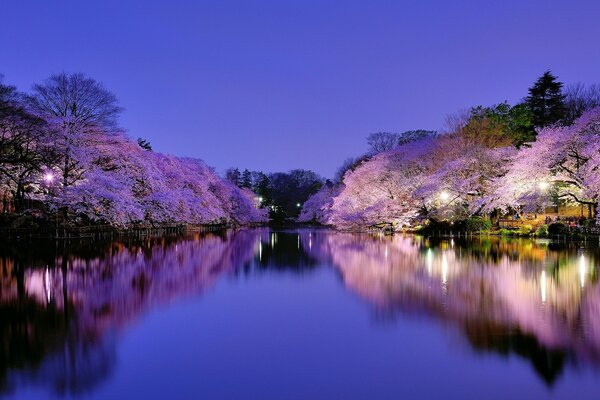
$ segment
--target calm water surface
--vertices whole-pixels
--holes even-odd
[[[285,231],[245,230],[192,236],[105,243],[0,245],[0,397],[32,399],[79,397],[94,399],[125,398],[283,399],[453,399],[600,399],[600,286],[598,282],[599,251],[594,245],[549,243],[544,241],[483,239],[428,239],[407,236],[381,237],[316,230]]]

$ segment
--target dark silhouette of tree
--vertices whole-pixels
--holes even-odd
[[[323,179],[313,171],[297,169],[286,173],[274,173],[269,175],[269,192],[273,203],[270,215],[273,220],[278,221],[284,220],[288,218],[294,218],[298,216],[301,210],[302,205],[310,196],[318,191],[323,186]]]
[[[568,86],[565,91],[565,99],[566,111],[565,124],[571,124],[585,112],[597,107],[600,107],[600,85],[596,84],[593,84],[586,87],[581,83]]]
[[[426,130],[418,129],[420,130],[411,130],[402,132],[398,136],[397,144],[402,145],[424,139],[428,137],[434,137],[437,135],[437,131]]]
[[[40,186],[40,177],[45,167],[53,162],[54,154],[51,148],[52,142],[49,138],[49,127],[46,122],[27,111],[24,102],[24,96],[12,86],[4,85],[0,81],[0,188],[10,192],[13,198],[16,212],[23,211],[25,200],[30,192],[34,191],[34,186]]]
[[[258,195],[261,200],[261,207],[263,207],[271,205],[272,201],[270,190],[270,179],[264,172],[256,171],[252,173],[254,176],[254,182],[253,191]]]
[[[241,176],[240,172],[238,168],[230,168],[226,170],[225,177],[228,181],[239,187],[241,184]]]
[[[137,141],[138,145],[145,150],[150,151],[152,151],[153,150],[151,145],[150,142],[142,138],[138,138]]]
[[[565,96],[562,92],[563,85],[550,71],[546,71],[534,84],[529,90],[529,94],[526,98],[525,101],[532,113],[533,125],[537,128],[549,126],[563,121],[567,114],[567,110],[565,104]]]
[[[241,176],[241,187],[243,188],[252,189],[253,184],[252,179],[252,172],[245,168]]]

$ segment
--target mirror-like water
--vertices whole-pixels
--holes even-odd
[[[596,246],[494,238],[430,239],[408,236],[382,237],[317,230],[277,231],[258,229],[138,241],[126,239],[110,243],[0,245],[0,398],[45,398],[80,397],[91,398],[326,399],[449,398],[597,399],[600,395],[600,286],[597,281],[600,252]]]

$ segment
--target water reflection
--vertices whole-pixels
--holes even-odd
[[[176,297],[203,293],[220,276],[233,271],[253,259],[256,232],[242,231],[219,234],[195,235],[184,238],[164,238],[98,244],[86,243],[61,248],[29,243],[26,250],[15,251],[10,247],[1,250],[9,256],[0,259],[0,278],[2,291],[0,297],[0,383],[2,391],[12,391],[20,384],[46,385],[57,392],[77,394],[91,390],[110,375],[115,363],[115,336],[149,309],[168,303]]]
[[[556,247],[548,243],[527,240],[471,239],[430,240],[417,237],[376,238],[346,234],[324,234],[318,251],[339,270],[345,286],[373,306],[380,316],[392,317],[397,314],[428,315],[459,328],[473,348],[478,351],[492,351],[503,354],[517,354],[528,359],[546,382],[551,383],[558,377],[568,363],[575,365],[583,362],[600,364],[600,288],[597,283],[597,252],[579,249],[573,244]]]
[[[21,384],[47,387],[57,393],[76,394],[90,392],[109,379],[117,361],[116,348],[120,333],[151,309],[182,297],[202,294],[220,278],[272,273],[310,274],[318,268],[333,268],[340,277],[344,287],[372,306],[378,321],[393,321],[398,318],[427,317],[459,332],[472,351],[524,357],[534,367],[541,379],[550,384],[556,381],[565,369],[582,365],[600,365],[600,289],[597,272],[599,256],[596,249],[523,240],[475,239],[458,238],[437,240],[406,236],[378,237],[316,230],[274,231],[256,229],[139,240],[63,245],[29,244],[25,247],[0,245],[0,390],[5,393],[17,390]]]

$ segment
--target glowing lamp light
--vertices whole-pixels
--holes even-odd
[[[49,172],[47,172],[43,177],[44,182],[45,182],[48,184],[52,183],[54,181],[55,177],[53,173]]]
[[[259,198],[258,196],[258,201],[262,203],[263,199],[263,198],[261,195]]]
[[[442,191],[440,194],[440,199],[444,201],[447,201],[450,197],[449,193],[446,191]]]
[[[550,186],[548,182],[540,182],[538,185],[539,189],[543,191],[547,190],[549,187]]]
[[[298,208],[302,206],[301,205],[300,203],[296,203],[296,205]]]

